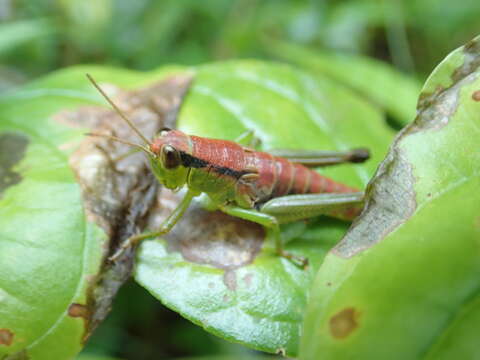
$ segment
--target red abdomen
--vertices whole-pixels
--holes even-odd
[[[255,164],[259,177],[256,181],[257,186],[262,189],[265,196],[258,201],[264,202],[272,198],[292,194],[325,193],[338,193],[357,192],[357,189],[344,185],[321,175],[315,171],[308,168],[300,164],[293,163],[283,158],[275,157],[270,154],[262,152],[246,152],[246,162],[249,164]]]
[[[258,179],[250,186],[240,186],[238,191],[245,191],[250,192],[249,196],[254,199],[256,204],[263,203],[273,198],[287,195],[300,194],[327,193],[341,193],[358,192],[359,190],[334,181],[300,164],[293,163],[283,158],[275,157],[270,154],[261,152],[246,152],[246,163],[255,163],[258,170]],[[354,206],[341,208],[325,214],[329,216],[346,220],[352,220],[359,215],[362,207]]]

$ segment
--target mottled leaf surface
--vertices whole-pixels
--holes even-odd
[[[108,246],[105,234],[91,218],[86,218],[79,185],[68,163],[70,155],[85,141],[85,127],[75,128],[60,120],[58,113],[88,105],[90,110],[79,113],[89,117],[92,105],[107,105],[83,75],[88,71],[108,90],[113,87],[140,88],[163,78],[170,71],[165,68],[144,74],[99,67],[82,67],[60,71],[0,98],[0,146],[13,156],[1,156],[0,221],[0,299],[2,303],[0,321],[0,356],[22,353],[34,359],[69,358],[80,350],[91,313],[87,303]],[[261,227],[194,206],[165,241],[146,241],[140,248],[135,276],[138,281],[165,304],[206,329],[224,338],[268,351],[293,354],[297,352],[300,327],[306,302],[306,291],[325,254],[345,232],[349,224],[321,219],[308,225],[299,223],[284,227],[284,238],[293,240],[288,249],[310,258],[311,266],[306,272],[276,256]],[[194,84],[180,112],[179,127],[189,133],[232,140],[246,130],[253,130],[260,140],[262,149],[282,148],[343,150],[366,145],[372,151],[372,160],[365,164],[325,168],[321,173],[362,189],[383,157],[392,136],[379,112],[350,92],[326,79],[314,79],[287,66],[250,61],[239,61],[209,65],[191,70],[195,75]],[[152,209],[151,228],[169,212],[177,200],[171,193],[162,191],[158,209]]]
[[[91,311],[88,305],[90,292],[95,283],[106,247],[106,237],[96,224],[86,218],[79,186],[68,163],[68,157],[84,137],[85,128],[72,128],[56,120],[55,115],[62,111],[85,105],[103,104],[102,100],[85,78],[85,72],[90,71],[102,82],[113,78],[118,85],[131,86],[156,80],[163,76],[159,73],[152,73],[148,76],[125,71],[104,68],[88,67],[61,71],[0,98],[0,358],[25,356],[30,359],[70,359],[81,349]]]
[[[169,307],[211,332],[227,339],[269,352],[296,354],[305,305],[307,289],[327,250],[331,248],[346,230],[349,224],[323,220],[306,225],[299,223],[284,227],[284,237],[294,240],[288,244],[288,250],[308,257],[311,265],[305,272],[290,262],[275,255],[270,239],[264,240],[263,229],[253,224],[245,222],[238,223],[219,213],[208,213],[192,209],[164,241],[145,241],[140,248],[135,276],[137,281]],[[348,91],[325,78],[315,79],[288,66],[251,61],[239,61],[204,66],[196,69],[194,83],[183,104],[178,122],[179,128],[190,134],[233,140],[247,130],[252,130],[261,141],[261,150],[278,148],[342,150],[364,146],[371,148],[373,159],[366,164],[346,165],[322,169],[321,173],[353,186],[363,188],[373,173],[379,161],[384,155],[392,134],[385,125],[381,114],[367,103]],[[168,202],[164,197],[165,208]]]
[[[432,74],[425,85],[420,97],[417,119],[398,136],[368,189],[366,209],[339,244],[327,256],[315,280],[304,326],[300,355],[300,359],[450,359],[454,358],[469,359],[478,357],[480,266],[480,174],[479,170],[480,154],[480,39],[477,38],[448,56]]]

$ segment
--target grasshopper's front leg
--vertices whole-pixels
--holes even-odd
[[[356,193],[335,193],[292,195],[275,198],[262,205],[259,210],[247,209],[231,206],[221,206],[220,209],[226,213],[247,220],[252,221],[264,226],[273,232],[277,254],[290,260],[304,268],[308,263],[308,259],[303,257],[294,255],[284,250],[279,224],[305,219],[321,215],[332,215],[349,220],[359,213],[363,205],[364,194],[360,192]]]
[[[159,237],[168,233],[179,220],[183,215],[189,206],[193,198],[198,194],[190,190],[188,191],[177,207],[173,211],[162,223],[157,231],[143,234],[136,235],[129,238],[124,242],[123,242],[119,248],[109,259],[111,261],[116,261],[123,253],[127,248],[131,247],[136,245],[143,240],[151,238]]]

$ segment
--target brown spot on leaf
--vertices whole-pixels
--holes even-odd
[[[192,262],[211,265],[221,269],[233,270],[251,263],[260,251],[262,246],[265,234],[263,227],[257,224],[227,215],[219,211],[206,211],[198,204],[192,204],[180,221],[167,236],[170,251],[180,251],[183,257]]]
[[[327,281],[326,286],[330,287],[332,284],[331,282],[328,282]]]
[[[224,283],[229,290],[234,291],[235,291],[237,287],[236,272],[233,270],[226,270],[223,277]]]
[[[465,44],[463,48],[464,60],[463,64],[456,69],[455,70],[452,75],[452,80],[456,83],[460,81],[474,72],[480,67],[480,40],[474,39]]]
[[[475,219],[475,223],[474,224],[477,229],[480,229],[480,216]]]
[[[90,313],[86,305],[79,304],[77,303],[73,303],[69,306],[68,311],[68,315],[72,317],[80,317],[88,321],[90,317]]]
[[[332,336],[338,339],[343,339],[350,335],[358,326],[359,312],[354,309],[353,307],[349,307],[342,310],[335,315],[330,318],[329,325]]]
[[[6,356],[1,359],[3,360],[29,360],[30,358],[26,350],[22,350],[20,351],[12,354],[6,355]]]
[[[440,129],[448,123],[450,119],[457,109],[459,101],[459,93],[463,86],[474,81],[477,77],[471,76],[480,66],[480,42],[475,39],[466,44],[462,49],[464,57],[463,63],[454,70],[451,75],[452,83],[446,87],[438,85],[432,93],[421,93],[419,99],[417,110],[417,117],[413,125],[409,127],[409,132],[413,132],[428,129]]]
[[[17,133],[9,133],[0,133],[0,196],[5,189],[20,182],[22,178],[21,175],[11,169],[24,157],[29,141],[26,137]]]
[[[80,318],[84,320],[85,327],[85,331],[82,340],[82,344],[85,343],[91,333],[90,331],[91,325],[92,315],[92,311],[89,306],[77,303],[72,303],[69,307],[67,312],[68,316],[75,318]],[[93,304],[93,302],[90,303]]]
[[[0,329],[0,345],[10,346],[12,344],[14,336],[13,332],[12,332],[8,329],[3,329]]]
[[[480,90],[475,91],[472,95],[472,99],[475,101],[480,101]]]
[[[251,273],[247,273],[249,274],[246,274],[243,278],[244,281],[246,286],[249,287],[251,286],[252,282],[253,274]]]
[[[186,260],[201,264],[207,264],[225,270],[223,281],[227,288],[232,291],[237,290],[237,282],[235,270],[241,267],[252,263],[260,251],[265,237],[265,231],[263,227],[251,222],[227,215],[220,211],[208,211],[202,208],[199,203],[193,202],[175,227],[165,237],[168,242],[168,251],[179,251]],[[149,228],[157,228],[164,218],[170,214],[183,196],[167,190],[162,193],[160,211],[154,211],[155,216],[150,217]]]
[[[400,225],[404,223],[414,212],[416,208],[416,195],[414,189],[413,165],[406,161],[397,147],[398,137],[386,158],[380,165],[374,179],[366,189],[366,203],[363,213],[354,221],[352,226],[342,240],[332,249],[333,253],[341,257],[349,258],[369,248],[379,242]]]
[[[223,297],[223,302],[227,302],[226,303],[230,301],[230,300],[229,296],[225,294]]]

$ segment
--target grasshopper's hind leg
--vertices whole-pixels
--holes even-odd
[[[275,216],[263,213],[252,209],[248,209],[232,206],[220,206],[220,210],[232,216],[233,216],[257,223],[271,230],[274,237],[276,250],[278,255],[288,259],[300,267],[305,268],[308,264],[308,259],[304,257],[295,255],[285,251],[283,246],[279,224]]]
[[[351,193],[328,193],[310,194],[290,195],[274,198],[262,205],[258,211],[275,217],[279,223],[284,223],[306,219],[322,215],[325,215],[348,221],[351,221],[358,216],[363,208],[364,200],[364,192],[353,192]]]
[[[347,220],[351,220],[359,214],[363,206],[364,195],[361,191],[357,193],[334,193],[291,195],[275,198],[262,205],[259,210],[247,209],[231,206],[224,206],[220,207],[221,210],[230,215],[254,222],[264,226],[272,231],[275,241],[276,250],[279,255],[288,259],[304,268],[308,263],[308,259],[290,253],[285,251],[282,242],[279,224],[306,219],[322,215],[334,216],[341,219]]]

